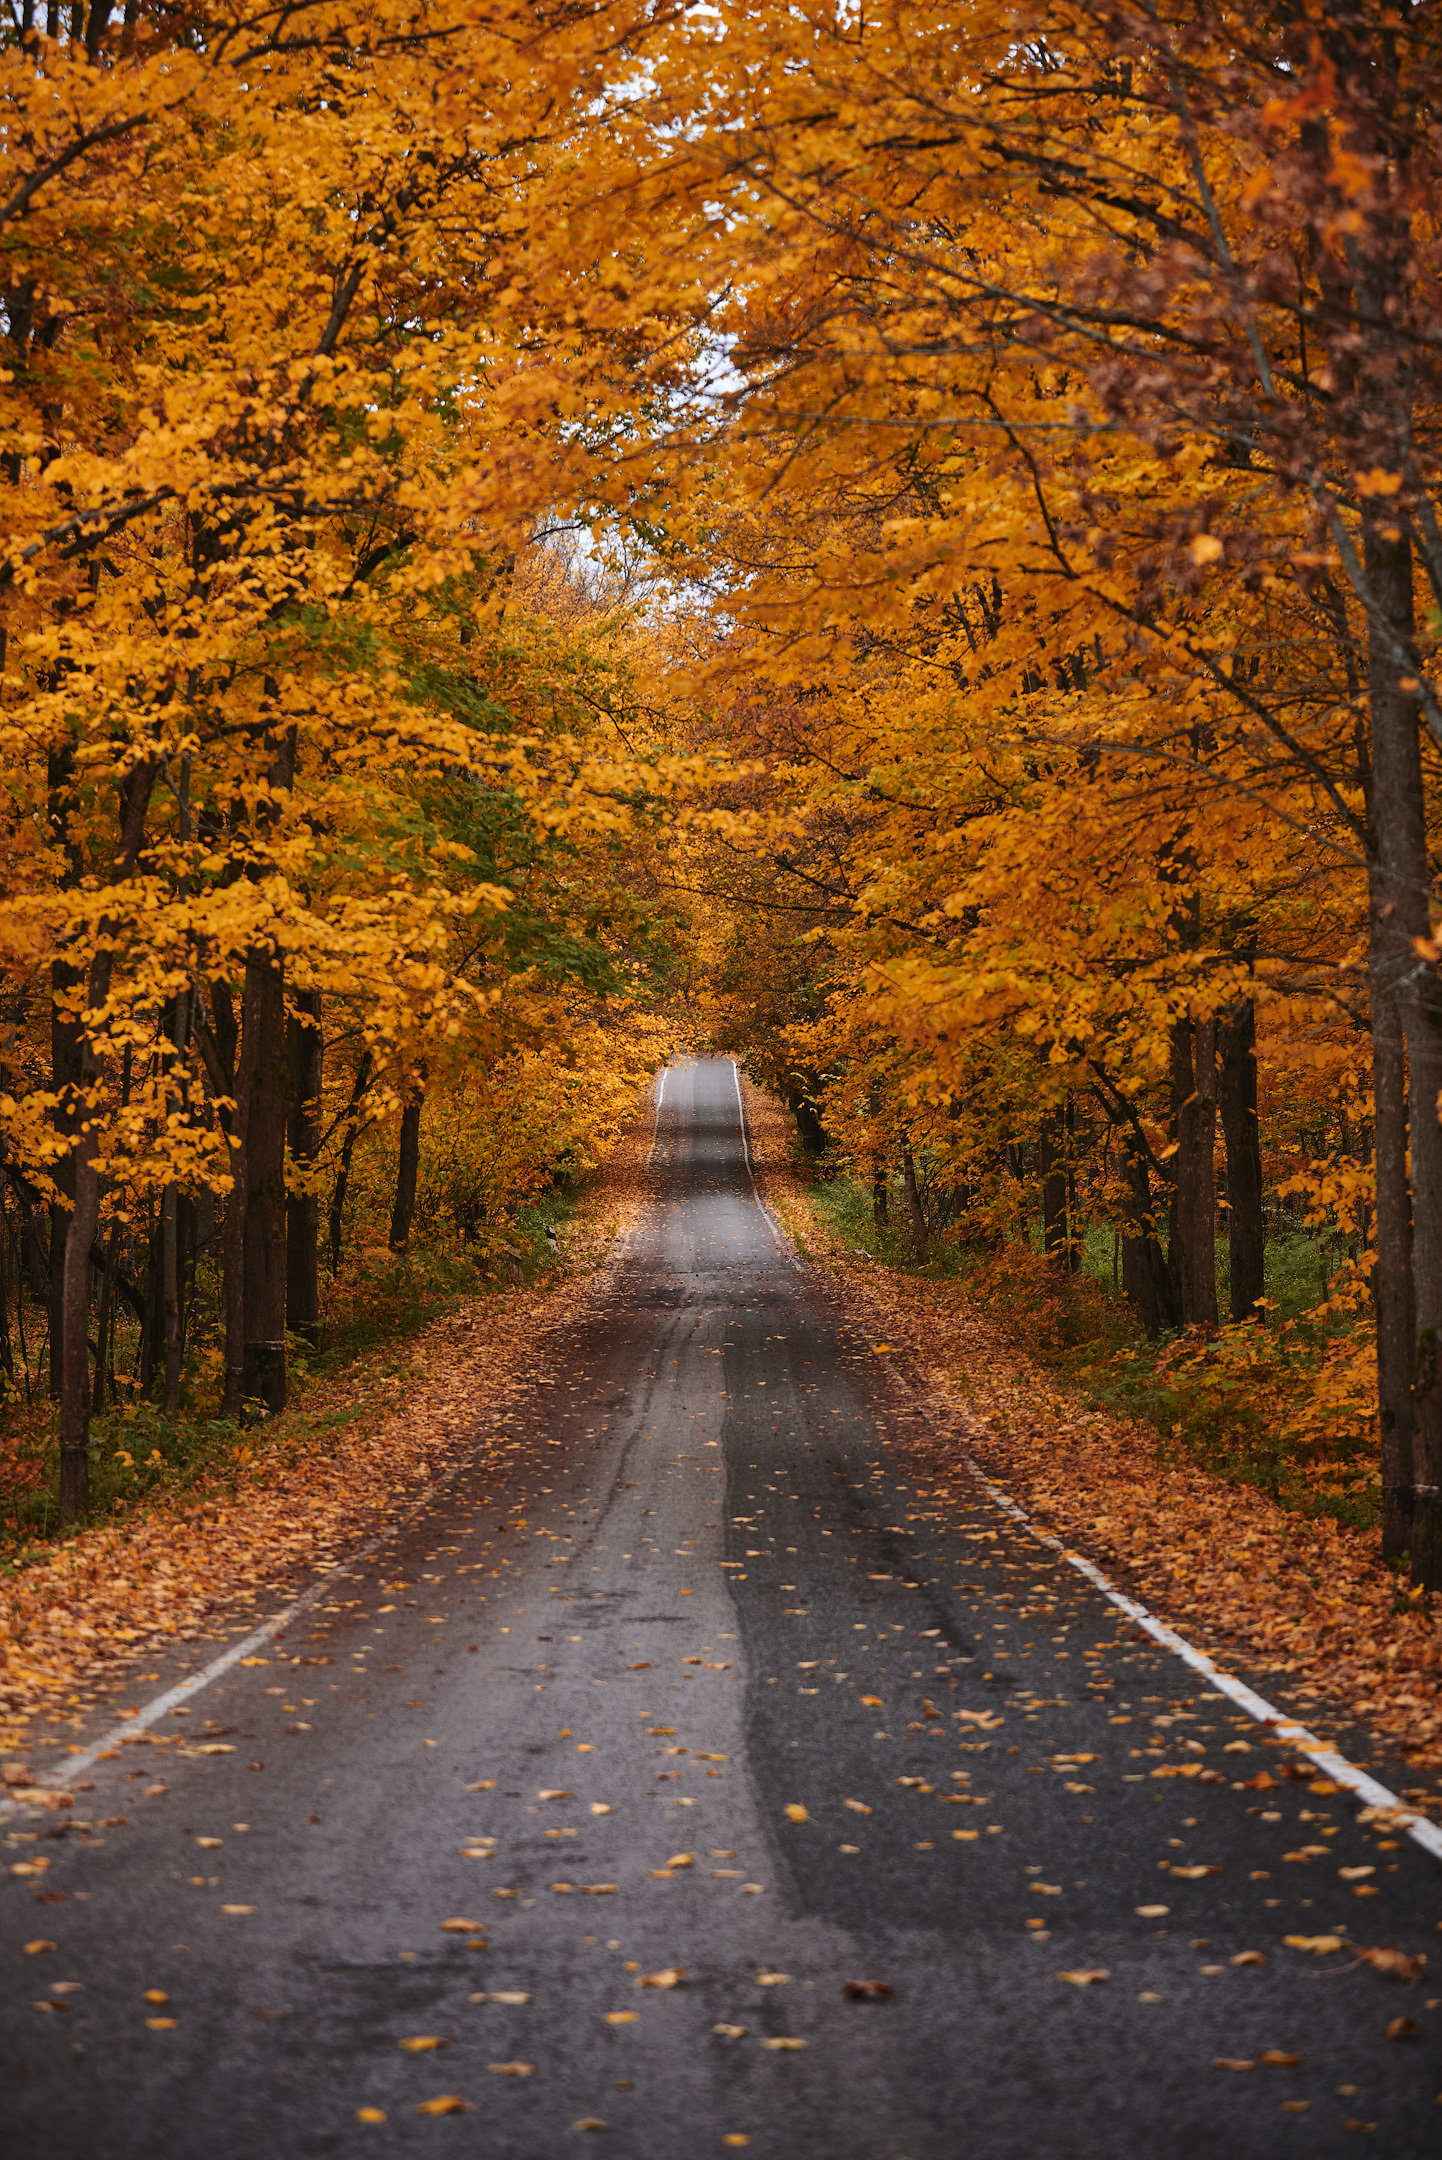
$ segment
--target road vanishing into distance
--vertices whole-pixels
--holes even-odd
[[[823,1275],[800,1264],[755,1197],[733,1065],[718,1059],[669,1069],[657,1121],[651,1207],[614,1270],[610,1303],[578,1320],[528,1401],[513,1470],[468,1466],[261,1647],[185,1700],[186,1753],[130,1747],[94,1764],[84,1831],[23,1810],[8,1815],[0,2127],[13,2160],[289,2160],[289,2156],[427,2154],[538,2160],[594,2150],[634,2160],[682,2160],[747,2147],[751,2160],[1232,2160],[1372,2151],[1396,2160],[1442,2151],[1442,1911],[1437,1860],[1337,1791],[1317,1793],[1252,1717],[1145,1634],[961,1471],[940,1498],[935,1441]],[[1420,1984],[1387,1977],[1356,1947],[1430,1953]]]

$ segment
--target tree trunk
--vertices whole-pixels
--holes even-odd
[[[95,1162],[99,1144],[93,1125],[88,1124],[78,1137],[72,1159],[75,1169],[75,1207],[65,1246],[62,1323],[59,1513],[62,1528],[82,1520],[88,1511],[89,1425],[89,1380],[87,1326],[91,1269],[90,1250],[98,1219],[100,1181]]]
[[[391,1250],[398,1253],[406,1249],[411,1229],[417,1193],[420,1127],[424,1093],[423,1076],[412,1081],[408,1087],[401,1121],[396,1186],[389,1240]]]
[[[919,1264],[925,1264],[928,1258],[928,1231],[919,1193],[914,1157],[908,1145],[903,1149],[902,1158],[904,1195],[914,1258]]]
[[[51,1088],[61,1099],[53,1113],[56,1133],[73,1143],[76,1130],[74,1098],[80,1079],[81,1043],[79,1021],[62,1007],[61,999],[81,983],[81,974],[66,962],[58,960],[52,964],[51,1043]],[[53,1179],[67,1205],[52,1203],[49,1212],[49,1284],[50,1342],[48,1383],[51,1400],[60,1400],[62,1388],[65,1258],[75,1190],[75,1160],[69,1149],[52,1167]]]
[[[879,1153],[872,1156],[871,1175],[871,1188],[874,1226],[878,1232],[885,1231],[889,1216],[889,1179],[885,1157]]]
[[[1417,711],[1414,693],[1404,688],[1398,645],[1405,651],[1413,632],[1411,549],[1405,537],[1389,538],[1373,507],[1364,518],[1365,567],[1372,604],[1368,650],[1368,694],[1372,731],[1372,784],[1377,861],[1370,892],[1369,920],[1373,983],[1391,995],[1402,1022],[1409,1072],[1412,1252],[1412,1456],[1410,1486],[1399,1482],[1394,1535],[1405,1535],[1416,1583],[1442,1588],[1442,1265],[1442,1129],[1437,1116],[1442,1086],[1442,991],[1435,966],[1419,961],[1414,941],[1431,936],[1430,882]],[[1381,1115],[1379,1107],[1378,1166],[1378,1263],[1394,1282],[1405,1274],[1399,1195],[1393,1194],[1385,1252],[1382,1225],[1383,1196]],[[1392,1472],[1401,1466],[1395,1423],[1391,1436]],[[1389,1300],[1386,1289],[1378,1314],[1380,1331]]]
[[[1178,1019],[1171,1028],[1171,1086],[1174,1151],[1175,1236],[1173,1262],[1183,1325],[1215,1328],[1218,1321],[1215,1256],[1216,1212],[1215,1182],[1216,1070],[1216,1022]]]
[[[289,1129],[290,1153],[297,1186],[288,1192],[286,1211],[286,1324],[289,1331],[302,1335],[315,1348],[319,1341],[318,1250],[319,1198],[312,1182],[321,1139],[321,1095],[323,1079],[323,1043],[320,992],[312,990],[294,994],[295,1010],[288,1024],[288,1069],[291,1091]]]
[[[97,1353],[91,1404],[93,1413],[98,1414],[104,1407],[107,1372],[111,1367],[111,1351],[118,1272],[121,1225],[118,1218],[112,1220],[106,1251],[97,1326]],[[112,1398],[114,1393],[112,1372]]]
[[[1166,1327],[1177,1325],[1176,1289],[1156,1230],[1148,1155],[1141,1136],[1132,1128],[1122,1133],[1123,1163],[1126,1186],[1126,1231],[1122,1239],[1121,1266],[1123,1292],[1148,1336],[1153,1339]]]
[[[1374,1117],[1375,1237],[1371,1283],[1376,1331],[1383,1504],[1383,1556],[1395,1561],[1410,1551],[1413,1469],[1412,1353],[1414,1338],[1411,1199],[1407,1154],[1408,1117],[1405,1051],[1396,1007],[1374,948],[1371,986]],[[1376,882],[1375,865],[1369,883]]]
[[[359,1061],[347,1110],[345,1132],[338,1171],[329,1206],[328,1226],[331,1272],[333,1276],[338,1273],[341,1255],[344,1209],[354,1145],[360,1127],[359,1106],[368,1088],[373,1062],[371,1050],[365,1049]]]
[[[285,1157],[287,1094],[283,956],[278,949],[253,954],[246,969],[257,978],[253,994],[248,980],[246,1000],[247,1025],[253,1009],[257,1035],[251,1069],[245,1137],[246,1173],[243,1318],[244,1326],[242,1398],[259,1404],[272,1417],[284,1409],[287,1394],[285,1336],[286,1288],[286,1226]]]
[[[1246,997],[1226,1015],[1219,1028],[1221,1117],[1226,1147],[1231,1318],[1237,1322],[1266,1317],[1257,1304],[1264,1295],[1265,1233],[1256,1074],[1254,1001]]]

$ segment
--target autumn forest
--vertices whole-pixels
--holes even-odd
[[[569,1208],[670,1054],[721,1050],[793,1114],[795,1163],[841,1248],[916,1284],[953,1283],[1161,1436],[1368,1536],[1406,1594],[1442,1587],[1442,956],[1433,891],[1442,781],[1442,30],[1432,9],[1363,0],[1205,8],[1193,0],[603,6],[598,0],[255,0],[255,5],[10,0],[0,38],[0,758],[0,1514],[23,1548],[249,1444],[328,1358],[442,1299],[544,1276]]]

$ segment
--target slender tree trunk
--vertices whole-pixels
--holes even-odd
[[[346,1115],[345,1132],[338,1171],[329,1206],[328,1226],[331,1272],[333,1276],[338,1273],[341,1255],[344,1210],[353,1151],[360,1125],[359,1106],[368,1088],[373,1062],[371,1050],[366,1049],[359,1060]]]
[[[423,1076],[412,1081],[407,1090],[400,1128],[397,1177],[389,1240],[391,1250],[396,1253],[405,1250],[410,1235],[417,1193],[421,1115],[424,1099]]]
[[[1413,1445],[1412,1356],[1414,1339],[1411,1197],[1407,1155],[1408,1116],[1405,1050],[1395,1004],[1374,950],[1371,993],[1374,1115],[1375,1239],[1371,1280],[1376,1331],[1383,1498],[1383,1557],[1394,1561],[1410,1551],[1412,1519]]]
[[[112,1221],[108,1237],[97,1324],[97,1354],[91,1402],[93,1413],[97,1414],[104,1408],[106,1377],[110,1361],[110,1342],[113,1331],[121,1224],[118,1219]]]
[[[1369,624],[1368,695],[1372,729],[1372,785],[1377,853],[1369,910],[1373,984],[1394,1001],[1403,1027],[1409,1074],[1412,1252],[1412,1454],[1410,1486],[1399,1480],[1394,1536],[1402,1534],[1410,1500],[1410,1523],[1404,1527],[1415,1581],[1432,1588],[1442,1587],[1442,1215],[1442,1129],[1437,1114],[1442,1085],[1442,991],[1435,966],[1418,958],[1414,942],[1431,935],[1430,880],[1416,697],[1404,688],[1396,641],[1409,645],[1413,628],[1411,551],[1405,537],[1389,538],[1374,509],[1364,520],[1365,565],[1374,614]],[[1378,1261],[1385,1285],[1405,1275],[1405,1249],[1398,1240],[1401,1196],[1393,1194],[1384,1251],[1381,1110],[1378,1106]],[[1402,1468],[1395,1423],[1389,1441],[1384,1431],[1384,1476]],[[1379,1310],[1379,1381],[1384,1313],[1392,1322],[1386,1287]]]
[[[1174,1282],[1154,1223],[1155,1205],[1146,1148],[1135,1129],[1124,1129],[1121,1136],[1126,1193],[1126,1230],[1122,1238],[1121,1269],[1123,1291],[1148,1336],[1154,1339],[1164,1328],[1177,1325],[1178,1315]]]
[[[239,1041],[232,1051],[235,1072],[234,1109],[228,1134],[232,1185],[227,1201],[223,1233],[223,1297],[225,1322],[226,1374],[221,1415],[236,1420],[242,1415],[246,1370],[246,1228],[250,1159],[247,1141],[250,1104],[261,1040],[260,1002],[263,971],[247,964]]]
[[[1061,1111],[1049,1111],[1041,1122],[1037,1148],[1037,1166],[1041,1184],[1043,1224],[1043,1251],[1048,1261],[1061,1270],[1070,1272],[1070,1230],[1068,1210],[1068,1187],[1064,1116]]]
[[[286,1322],[289,1331],[302,1335],[315,1347],[319,1340],[318,1245],[320,1202],[312,1181],[321,1138],[321,1096],[323,1080],[323,1042],[320,992],[311,990],[294,994],[295,1010],[288,1024],[288,1068],[291,1090],[289,1132],[291,1159],[297,1183],[288,1193],[286,1223],[287,1265]]]
[[[257,974],[254,1008],[258,1036],[252,1069],[245,1139],[247,1163],[244,1238],[244,1314],[243,1395],[274,1415],[284,1409],[287,1394],[285,1338],[286,1276],[285,1152],[287,1096],[283,958],[278,951],[252,955],[247,972]],[[253,1002],[247,986],[247,1014]]]
[[[1179,1019],[1171,1028],[1171,1072],[1176,1220],[1174,1264],[1183,1324],[1215,1329],[1218,1319],[1215,1255],[1216,1213],[1215,1180],[1216,1074],[1216,1022]]]
[[[1219,1027],[1221,1116],[1226,1148],[1228,1212],[1227,1223],[1230,1264],[1230,1310],[1233,1321],[1265,1318],[1265,1310],[1258,1311],[1258,1300],[1264,1297],[1265,1232],[1255,1053],[1255,1005],[1246,997],[1226,1015]]]
[[[907,1145],[902,1151],[903,1184],[906,1210],[911,1233],[913,1256],[918,1263],[925,1264],[928,1258],[928,1235],[925,1217],[920,1198],[914,1158],[911,1148]]]
[[[871,1147],[871,1189],[874,1227],[879,1234],[886,1228],[889,1214],[889,1178],[885,1151],[875,1138],[874,1122]],[[880,1116],[880,1089],[873,1084],[868,1097],[868,1110],[873,1121]]]
[[[89,1377],[87,1328],[90,1282],[90,1248],[98,1220],[100,1181],[95,1165],[99,1144],[93,1126],[85,1127],[77,1140],[74,1152],[76,1199],[65,1250],[61,1373],[60,1472],[59,1512],[62,1528],[82,1520],[88,1510],[89,1426]]]
[[[80,1079],[81,1049],[80,1028],[77,1019],[62,1007],[61,999],[76,988],[83,978],[68,962],[56,961],[52,966],[51,1043],[51,1089],[61,1097],[54,1114],[56,1134],[73,1143],[76,1130],[74,1095]],[[50,1342],[48,1383],[51,1400],[59,1401],[62,1392],[61,1371],[63,1362],[65,1257],[75,1193],[75,1160],[70,1150],[56,1161],[51,1174],[66,1204],[52,1203],[49,1212],[49,1286]]]

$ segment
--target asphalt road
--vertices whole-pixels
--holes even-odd
[[[546,2160],[581,2149],[659,2160],[748,2147],[753,2160],[987,2160],[1352,2153],[1430,2156],[1438,2151],[1442,1969],[1437,1863],[1283,1767],[1258,1725],[1146,1638],[973,1486],[941,1502],[901,1389],[816,1275],[796,1263],[756,1203],[742,1150],[733,1067],[718,1060],[668,1072],[655,1153],[656,1209],[628,1249],[610,1310],[579,1323],[526,1414],[533,1443],[510,1484],[467,1470],[249,1665],[232,1667],[186,1707],[184,1741],[96,1764],[85,1829],[22,1814],[7,1821],[0,2118],[9,2154],[76,2160],[289,2160],[289,2156],[422,2153]],[[1286,1946],[1325,1934],[1432,1955],[1430,1979],[1405,1985],[1340,1952]],[[453,2095],[467,2112],[417,2112]]]

